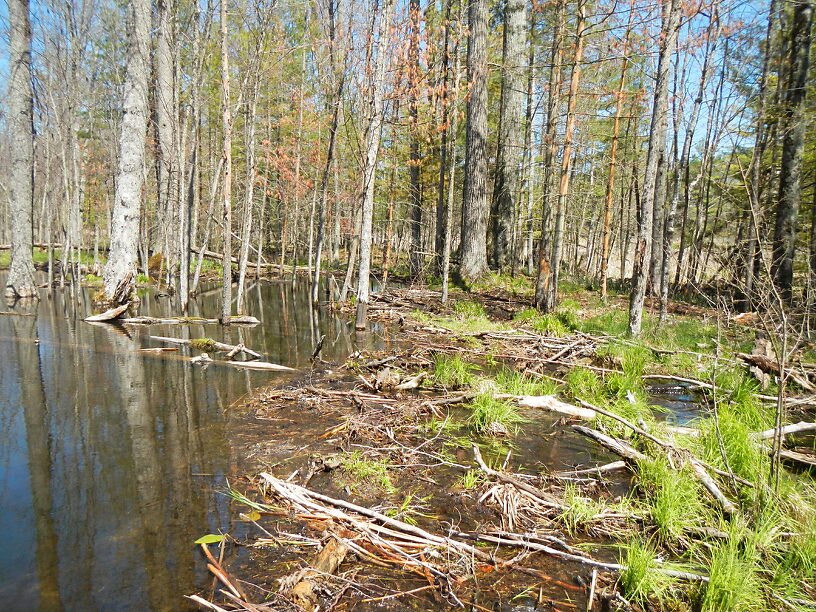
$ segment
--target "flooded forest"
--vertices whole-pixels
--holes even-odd
[[[504,612],[775,612],[816,610],[816,69],[812,68],[814,0],[398,0],[8,0],[0,5],[0,520],[8,543],[0,552],[0,609],[269,612],[444,610]]]

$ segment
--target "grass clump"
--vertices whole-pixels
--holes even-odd
[[[197,339],[190,340],[189,346],[193,349],[198,350],[204,352],[214,352],[216,343],[212,338],[199,338]]]
[[[566,336],[581,327],[579,304],[574,300],[565,298],[553,313],[542,313],[532,308],[523,309],[514,316],[515,321],[526,323],[534,330],[542,334],[557,336]]]
[[[576,367],[571,370],[566,377],[567,391],[570,396],[592,402],[602,399],[604,384],[595,371],[580,367]]]
[[[558,516],[559,520],[565,527],[570,536],[575,536],[580,529],[585,529],[586,525],[599,514],[600,510],[598,504],[591,499],[582,496],[579,489],[574,483],[568,482],[565,488],[564,495],[564,503],[567,508]]]
[[[460,484],[463,489],[468,491],[476,489],[485,479],[484,474],[478,470],[472,469],[465,472],[460,481]]]
[[[620,573],[620,585],[625,595],[630,601],[640,604],[646,604],[651,597],[662,601],[669,592],[674,582],[672,578],[654,570],[656,563],[656,552],[650,545],[640,540],[634,540],[622,550],[621,563],[627,567]]]
[[[381,461],[365,458],[361,451],[352,451],[354,452],[344,454],[341,458],[342,467],[344,471],[360,481],[372,482],[385,492],[390,493],[394,493],[397,489],[393,484],[387,470],[387,464]]]
[[[483,305],[477,302],[469,301],[459,301],[454,304],[454,310],[459,317],[472,319],[487,318],[487,314]]]
[[[491,393],[478,394],[470,405],[471,411],[470,422],[478,432],[490,434],[504,434],[509,433],[510,427],[525,422],[515,405],[507,401],[497,400]]]
[[[746,546],[737,530],[732,530],[727,540],[719,544],[714,550],[709,568],[709,582],[703,586],[700,601],[700,612],[723,612],[759,610],[763,609],[759,582],[753,557],[756,551],[750,546]]]
[[[434,360],[433,382],[437,385],[447,388],[454,389],[464,387],[473,383],[476,379],[474,372],[480,370],[478,366],[465,361],[456,355],[451,356],[439,353],[434,355],[433,362]]]
[[[557,393],[559,386],[555,381],[543,378],[537,378],[521,373],[514,369],[504,367],[496,374],[495,381],[497,387],[500,392],[516,395],[527,395],[531,396],[552,395]]]
[[[689,472],[689,467],[679,471],[672,469],[664,459],[650,459],[638,462],[637,471],[640,486],[646,496],[647,509],[662,542],[677,541],[686,530],[696,525],[703,514],[702,494],[696,480]]]

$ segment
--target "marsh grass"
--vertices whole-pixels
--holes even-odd
[[[512,368],[502,367],[495,376],[495,382],[497,390],[504,393],[515,395],[528,395],[532,396],[551,395],[556,394],[561,386],[553,380],[542,378],[535,378],[531,376],[523,374]]]
[[[465,472],[460,480],[460,485],[463,489],[468,491],[476,489],[481,483],[485,481],[485,477],[483,473],[475,469],[472,469]]]
[[[340,459],[343,471],[359,481],[373,483],[386,493],[395,493],[397,490],[390,477],[388,471],[388,465],[384,462],[380,460],[366,458],[361,451],[356,450],[352,452],[343,454]]]
[[[509,433],[513,427],[526,421],[519,412],[517,407],[513,403],[496,399],[491,393],[480,393],[470,404],[471,413],[469,421],[478,433]]]
[[[645,604],[652,598],[663,600],[669,595],[675,580],[654,570],[657,554],[652,546],[639,539],[635,539],[623,548],[620,562],[627,567],[620,575],[620,583],[625,596],[631,601],[641,605]]]
[[[433,358],[434,366],[432,377],[434,384],[447,388],[456,389],[468,386],[474,382],[476,378],[475,372],[480,370],[479,366],[463,360],[457,355],[449,355],[441,353],[436,353]]]
[[[525,323],[538,333],[559,337],[566,336],[579,329],[581,325],[580,306],[575,300],[565,298],[553,313],[543,313],[531,308],[525,309],[517,313],[514,317],[514,321]]]
[[[582,530],[586,530],[587,524],[599,514],[602,509],[601,505],[593,499],[582,496],[580,490],[574,483],[568,482],[565,487],[564,494],[564,504],[568,507],[558,515],[558,521],[563,524],[570,536],[574,536]]]
[[[711,558],[709,569],[709,582],[702,588],[700,606],[701,612],[746,612],[764,609],[760,582],[754,558],[755,550],[743,536],[742,526],[735,526],[731,531],[727,539],[715,545]]]
[[[661,542],[668,543],[677,541],[682,537],[684,532],[697,525],[704,515],[705,508],[701,500],[703,494],[698,483],[686,467],[679,471],[671,468],[663,458],[638,461],[636,471],[639,486],[645,494],[647,510],[656,527]]]

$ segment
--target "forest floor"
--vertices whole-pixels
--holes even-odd
[[[456,292],[444,307],[436,290],[396,288],[378,296],[370,311],[393,341],[388,352],[352,355],[343,365],[320,362],[283,386],[257,390],[240,407],[264,432],[245,452],[253,475],[232,484],[230,493],[244,508],[246,535],[204,538],[202,546],[239,544],[246,553],[229,561],[210,560],[223,588],[196,596],[202,605],[247,610],[351,609],[586,610],[804,610],[816,608],[816,499],[813,425],[784,436],[782,467],[775,473],[770,451],[775,420],[775,379],[738,357],[764,344],[755,330],[712,309],[675,303],[670,321],[660,328],[652,324],[637,341],[625,338],[627,303],[622,295],[603,301],[577,286],[552,315],[529,310],[525,296],[511,289]],[[800,384],[788,383],[783,424],[815,421],[810,350],[805,346],[790,364]]]

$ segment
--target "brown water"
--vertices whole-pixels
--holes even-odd
[[[140,348],[159,345],[147,336],[210,337],[230,343],[242,342],[263,354],[266,360],[297,368],[306,366],[315,341],[326,333],[323,358],[341,360],[356,347],[353,326],[323,310],[310,309],[306,287],[291,288],[288,284],[260,283],[249,290],[246,310],[264,323],[252,329],[227,329],[216,326],[152,326],[148,328],[85,323],[82,319],[91,313],[90,290],[41,292],[41,301],[28,311],[34,316],[0,316],[0,530],[4,535],[0,566],[0,608],[20,610],[173,610],[192,608],[182,596],[209,582],[202,558],[193,541],[205,533],[229,532],[233,517],[224,491],[226,480],[241,474],[241,449],[233,441],[242,419],[232,415],[230,404],[255,387],[286,380],[286,374],[243,371],[211,363],[207,368],[191,365],[184,351],[154,355],[135,352]],[[143,292],[139,314],[157,316],[178,314],[169,298],[156,298],[153,292]],[[219,292],[204,293],[191,304],[191,316],[215,317],[219,311]],[[377,341],[377,333],[365,335],[366,342]]]

